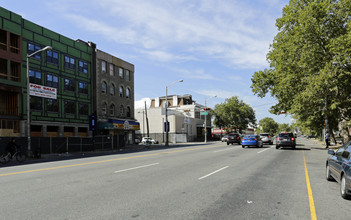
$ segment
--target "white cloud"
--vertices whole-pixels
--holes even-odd
[[[195,90],[194,92],[198,93],[199,94],[203,95],[207,97],[211,97],[216,96],[219,98],[223,98],[224,99],[229,98],[233,96],[237,96],[240,95],[232,92],[219,89],[213,89],[211,90],[205,89],[201,90]]]
[[[151,104],[151,98],[145,97],[147,98],[143,98],[140,100],[138,100],[134,102],[134,106],[135,110],[140,109],[145,109],[145,104],[147,108],[150,108]]]
[[[242,68],[267,66],[265,59],[272,33],[263,24],[270,24],[275,21],[269,20],[269,16],[265,17],[258,14],[256,10],[245,5],[245,1],[206,0],[202,1],[166,1],[162,2],[154,0],[149,1],[137,0],[133,1],[113,0],[86,1],[86,5],[93,5],[96,16],[91,18],[87,11],[87,15],[77,15],[71,6],[77,5],[77,1],[60,0],[51,4],[59,5],[59,10],[80,27],[92,32],[97,32],[105,38],[118,43],[130,45],[141,52],[148,53],[150,59],[162,62],[196,59],[213,58],[227,62],[231,66]]]

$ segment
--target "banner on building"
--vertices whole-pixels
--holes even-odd
[[[30,83],[29,85],[30,95],[33,96],[48,98],[53,99],[57,99],[57,92],[56,88],[39,85]]]

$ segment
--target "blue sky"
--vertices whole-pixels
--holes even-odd
[[[217,95],[217,98],[212,98],[206,103],[210,107],[223,102],[228,98],[235,95],[255,109],[257,120],[267,117],[271,117],[279,123],[290,123],[292,119],[288,116],[276,116],[269,113],[269,107],[275,103],[275,99],[268,97],[262,99],[254,95],[251,90],[251,77],[255,71],[270,67],[265,57],[277,31],[275,24],[276,19],[282,15],[282,8],[290,1],[284,0],[171,0],[164,1],[156,0],[58,0],[51,1],[41,0],[20,0],[14,1],[0,0],[1,6],[20,15],[26,19],[73,39],[80,39],[96,43],[98,48],[135,65],[135,102],[144,98],[153,98],[165,95],[165,87],[181,78],[185,82],[173,84],[168,90],[169,95],[176,94],[180,95],[191,94],[196,102],[204,105],[205,99]]]

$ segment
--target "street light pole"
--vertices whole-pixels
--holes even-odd
[[[205,115],[205,143],[207,143],[207,112]],[[217,97],[218,96],[217,95],[213,96],[207,99],[210,100],[212,98]],[[206,100],[207,100],[205,97],[205,108],[207,108],[207,105]]]
[[[168,115],[168,109],[167,111],[168,107],[168,87],[169,87],[178,82],[183,82],[183,80],[179,80],[177,81],[176,81],[167,86],[166,87],[166,96],[165,111],[166,125],[165,123],[166,135],[166,141],[165,146],[168,147],[169,145],[169,132]]]
[[[52,48],[51,46],[47,46],[43,48],[37,51],[36,51],[29,55],[27,53],[26,59],[27,77],[27,132],[28,150],[28,156],[31,156],[32,152],[31,151],[31,136],[30,131],[31,133],[30,124],[31,117],[30,112],[30,91],[29,72],[29,58],[38,53],[44,51],[48,50],[52,50]]]

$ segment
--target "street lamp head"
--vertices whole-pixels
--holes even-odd
[[[42,49],[43,51],[48,50],[52,50],[52,47],[51,46],[47,46]]]
[[[183,82],[183,80],[179,80],[178,82]]]

